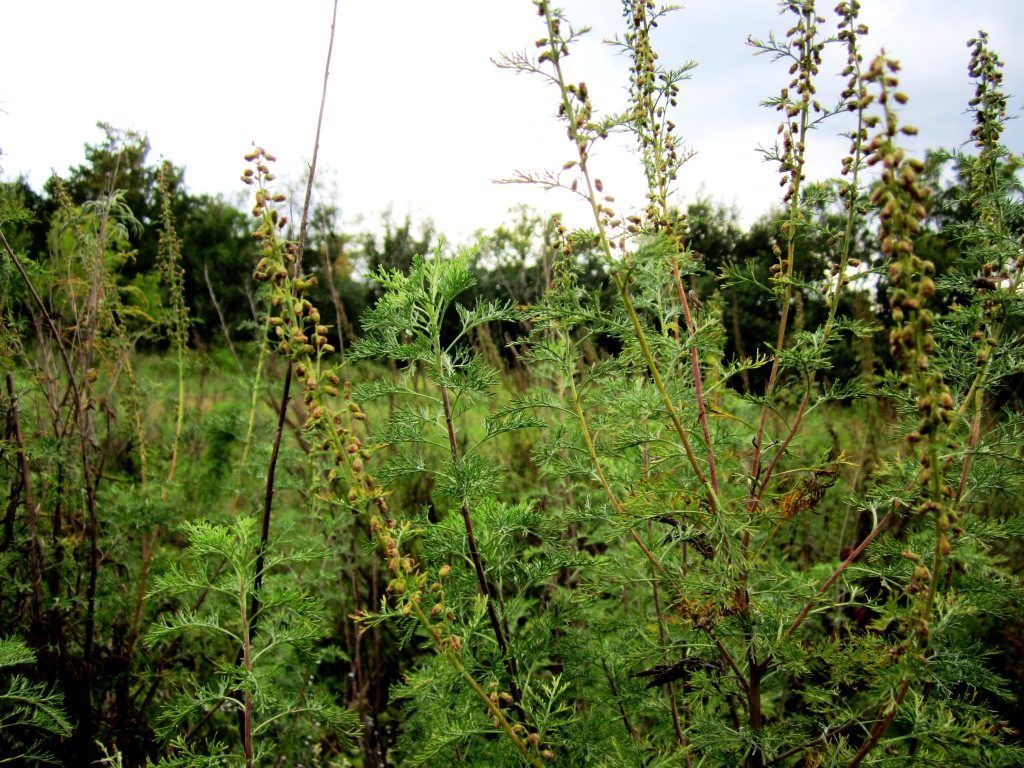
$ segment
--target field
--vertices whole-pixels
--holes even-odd
[[[567,159],[563,172],[513,180],[571,189],[594,214],[593,228],[577,232],[524,208],[473,245],[447,245],[429,228],[389,222],[383,236],[341,231],[329,203],[294,205],[275,181],[273,154],[256,146],[241,166],[252,210],[185,193],[174,164],[148,165],[146,137],[107,126],[104,144],[87,148],[88,163],[36,194],[23,181],[0,184],[0,347],[4,376],[0,488],[6,488],[0,554],[0,763],[131,766],[829,766],[1012,766],[1024,763],[1021,406],[1024,250],[1019,158],[999,142],[1007,116],[998,59],[983,34],[972,42],[975,128],[967,151],[906,155],[897,64],[861,54],[856,3],[841,3],[827,25],[808,1],[785,4],[793,28],[764,48],[792,61],[791,80],[776,96],[781,207],[747,230],[707,200],[679,210],[672,194],[688,158],[669,117],[687,70],[664,66],[651,48],[651,30],[669,14],[642,1],[626,3],[624,46],[631,57],[630,112],[599,118],[586,88],[565,74],[576,33],[555,8],[539,1],[537,51],[500,58],[500,66],[545,78],[559,93]],[[612,132],[632,135],[651,188],[644,211],[619,210],[592,154]],[[813,124],[846,119],[852,148],[832,181],[809,182],[803,173]],[[812,97],[825,44],[846,50],[844,102],[831,112]]]

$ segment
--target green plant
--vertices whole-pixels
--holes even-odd
[[[682,281],[699,270],[688,241],[688,222],[670,204],[671,188],[687,158],[669,115],[690,67],[663,69],[651,48],[651,33],[668,11],[645,1],[624,3],[628,34],[617,44],[632,56],[630,111],[598,120],[586,84],[568,82],[562,62],[582,35],[558,10],[541,0],[535,4],[545,26],[538,57],[507,55],[501,66],[540,75],[556,87],[573,155],[560,174],[519,174],[511,180],[565,188],[583,198],[594,214],[593,230],[572,234],[559,226],[563,255],[550,291],[521,315],[535,327],[529,364],[542,388],[517,398],[488,421],[527,428],[551,424],[531,414],[546,410],[570,415],[575,426],[559,426],[539,441],[536,461],[569,478],[576,502],[567,509],[579,547],[595,557],[574,563],[564,607],[557,582],[537,596],[529,579],[518,580],[492,612],[487,582],[500,573],[472,542],[486,526],[485,505],[466,505],[468,484],[460,485],[465,535],[511,691],[518,676],[523,722],[543,720],[530,696],[565,675],[578,713],[556,724],[560,738],[539,734],[567,764],[656,756],[689,764],[741,764],[753,768],[805,759],[818,763],[858,765],[865,761],[1012,763],[1020,754],[1001,743],[984,706],[1007,691],[979,662],[962,625],[975,611],[1005,611],[1019,599],[1019,587],[992,550],[1008,523],[978,519],[979,539],[969,547],[948,475],[971,476],[972,455],[954,452],[963,424],[955,418],[955,397],[976,398],[972,383],[953,390],[933,356],[939,342],[962,343],[925,306],[935,292],[929,263],[913,254],[929,192],[917,181],[924,165],[905,156],[897,137],[916,130],[899,124],[895,106],[907,100],[897,89],[897,64],[880,56],[864,68],[857,40],[865,34],[853,2],[838,6],[839,41],[847,47],[847,87],[835,109],[822,108],[815,96],[826,23],[810,1],[782,4],[795,19],[784,40],[751,41],[760,50],[791,62],[791,83],[766,104],[783,112],[780,146],[767,152],[784,174],[786,212],[770,284],[759,286],[779,302],[778,334],[770,356],[722,368],[722,318],[713,296],[699,296]],[[865,214],[875,217],[892,290],[892,350],[904,367],[883,390],[904,417],[887,462],[849,503],[874,517],[873,526],[841,560],[804,561],[786,552],[784,533],[818,507],[852,461],[840,438],[813,458],[805,425],[812,412],[862,392],[857,385],[822,388],[818,374],[828,369],[837,333],[869,338],[874,324],[839,316],[838,308],[854,267],[853,234]],[[446,270],[437,257],[413,263],[411,274],[377,276],[387,292],[370,317],[371,335],[357,351],[420,361],[432,387],[424,392],[404,383],[370,385],[365,393],[402,395],[426,405],[396,412],[377,439],[399,450],[383,472],[452,474],[429,461],[430,433],[446,424],[455,468],[460,457],[447,394],[456,371],[470,378],[477,361],[457,357],[446,367],[440,321],[450,295],[428,272]],[[846,214],[839,229],[822,231],[814,213],[829,189],[804,183],[812,128],[849,112],[856,119],[838,193]],[[644,212],[620,212],[593,168],[593,148],[616,130],[634,133],[651,191]],[[618,292],[611,306],[579,291],[572,255],[596,244]],[[771,366],[765,392],[724,408],[723,382],[743,366]],[[815,282],[799,278],[800,243],[813,234],[831,248],[828,276]],[[622,352],[596,364],[585,359],[582,344],[596,333],[617,340]],[[803,328],[802,303],[823,296],[828,311],[820,328]],[[996,577],[1009,596],[998,606],[976,590],[977,579]],[[431,519],[421,539],[435,560],[446,523]],[[536,530],[543,564],[566,531]],[[443,672],[434,666],[416,689],[444,697]],[[532,642],[531,621],[573,641]],[[476,466],[461,479],[493,484],[495,476]],[[1004,261],[1005,303],[1015,304],[1014,280]],[[862,629],[843,616],[855,609],[875,618]],[[526,618],[519,633],[503,631],[513,615]],[[869,190],[861,182],[868,167],[881,171]],[[450,729],[465,740],[469,721],[457,719]],[[743,269],[731,268],[726,281],[749,280]],[[519,541],[520,559],[530,562],[528,543]],[[591,598],[586,610],[572,598],[582,592]],[[651,678],[647,693],[638,688],[637,678]],[[530,671],[520,672],[526,647]]]
[[[884,56],[866,59],[857,2],[840,2],[831,23],[809,0],[782,3],[788,32],[750,40],[754,50],[791,68],[767,106],[781,116],[776,142],[762,151],[779,168],[783,205],[745,232],[732,213],[702,200],[684,210],[676,205],[691,153],[676,124],[693,64],[667,65],[654,48],[673,11],[644,0],[623,2],[624,31],[611,43],[629,59],[628,102],[619,114],[603,113],[567,56],[587,38],[552,4],[538,0],[538,52],[504,56],[499,64],[550,83],[569,142],[564,168],[510,179],[565,190],[594,215],[581,232],[523,211],[476,247],[435,246],[434,230],[386,223],[383,239],[338,232],[333,206],[311,203],[312,168],[300,222],[274,183],[273,156],[256,146],[242,177],[253,193],[251,238],[232,205],[184,196],[174,167],[148,168],[144,136],[112,129],[66,186],[53,180],[42,198],[20,184],[0,185],[0,362],[3,366],[0,559],[12,576],[0,585],[0,614],[16,664],[0,740],[8,752],[129,766],[298,763],[316,765],[1000,766],[1019,764],[1020,606],[1020,374],[1022,202],[1018,157],[1001,144],[1007,111],[1000,64],[983,33],[970,44],[975,146],[915,159],[904,150],[898,63]],[[624,206],[601,176],[599,150],[612,135],[632,140],[649,196],[638,210]],[[842,131],[851,144],[832,181],[806,179],[821,129]],[[842,94],[830,107],[818,95],[829,48],[842,50]],[[238,263],[244,242],[257,253],[251,281],[225,281],[239,270],[202,267]],[[251,285],[253,344],[229,339]],[[219,318],[232,354],[190,343]],[[342,333],[328,324],[325,301],[355,343],[342,355]],[[357,318],[349,294],[379,301]],[[213,308],[195,301],[202,271]],[[192,337],[185,305],[199,307]]]
[[[7,763],[27,764],[56,762],[51,755],[42,748],[42,734],[69,737],[73,728],[62,709],[63,698],[61,694],[48,691],[44,684],[34,683],[17,673],[11,674],[8,668],[34,664],[36,655],[19,640],[11,638],[0,639],[0,670],[5,670],[4,690],[0,691],[0,744],[3,748],[0,764]]]
[[[286,536],[279,536],[274,549],[259,549],[255,520],[241,517],[232,527],[200,522],[184,525],[190,540],[185,567],[176,567],[154,580],[151,596],[173,597],[203,592],[208,596],[201,610],[181,609],[150,627],[147,637],[152,643],[182,634],[209,634],[219,638],[225,658],[212,662],[216,673],[212,683],[200,677],[192,681],[189,691],[176,695],[163,715],[162,735],[170,739],[172,755],[161,760],[160,765],[263,765],[271,754],[278,753],[281,726],[297,727],[298,717],[347,737],[358,728],[352,713],[337,707],[328,695],[317,689],[311,678],[297,672],[316,666],[314,643],[325,635],[321,609],[315,596],[297,587],[292,567],[324,557],[322,548],[289,549]],[[205,739],[201,749],[196,737],[206,728],[217,735],[222,727],[215,720],[240,712],[240,731],[233,745],[221,736]],[[256,614],[250,611],[258,559],[269,576],[263,582]],[[241,664],[235,664],[232,656],[240,648]]]
[[[165,162],[161,168],[158,178],[161,201],[161,223],[159,271],[168,293],[167,326],[178,369],[178,402],[173,443],[167,482],[172,481],[176,467],[185,409],[185,367],[188,330],[188,308],[185,304],[184,293],[184,271],[180,265],[182,244],[176,233],[171,206],[170,188],[172,169],[169,162]],[[142,461],[144,468],[145,462],[144,455]]]

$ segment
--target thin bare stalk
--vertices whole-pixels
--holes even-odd
[[[751,497],[751,505],[756,505],[763,497],[769,486],[769,482],[781,459],[785,454],[788,447],[798,432],[809,401],[809,390],[813,383],[813,372],[808,384],[808,388],[801,400],[795,418],[782,443],[775,452],[769,465],[760,478],[760,482]]]
[[[327,85],[332,57],[337,17],[337,0],[334,0],[328,48],[325,65],[320,106],[317,120],[314,144],[308,175],[299,233],[298,251],[296,255],[295,269],[296,275],[301,273],[302,258],[304,251],[309,210],[320,142],[320,138],[327,93]]]
[[[136,608],[130,632],[129,651],[133,647],[141,628],[143,609],[149,570],[153,556],[159,531],[158,525],[153,528],[151,538],[147,541],[146,534],[142,535],[141,569],[136,600]]]
[[[248,423],[239,464],[241,470],[239,474],[234,496],[232,500],[232,512],[236,511],[239,503],[245,475],[244,470],[250,448],[255,427],[256,415],[260,394],[260,390],[263,380],[263,369],[269,353],[269,344],[268,340],[270,329],[269,322],[265,322],[261,332],[261,340],[255,373],[253,378]]]
[[[703,390],[703,377],[700,369],[698,352],[695,342],[690,347],[691,365],[695,390],[695,397],[698,409],[698,419],[703,432],[706,449],[709,476],[712,489],[716,497],[720,497],[716,459],[708,422],[706,406]],[[684,311],[684,317],[688,333],[692,339],[696,332],[687,295],[684,291],[677,258],[673,256],[672,263],[673,273],[680,301]]]
[[[715,635],[710,627],[703,627],[704,631],[716,646],[721,656],[736,676],[737,680],[744,692],[749,694],[751,689],[751,685],[747,677],[740,668],[735,660],[720,639]]]
[[[42,594],[41,583],[43,564],[43,553],[38,534],[38,509],[35,502],[31,472],[29,466],[21,427],[20,414],[12,373],[8,371],[5,377],[11,417],[17,449],[23,489],[29,540],[29,558],[30,562],[32,599],[31,606],[32,620],[37,626],[42,620]]]
[[[340,362],[343,366],[345,362],[345,331],[349,333],[350,337],[354,337],[354,331],[343,306],[334,281],[334,273],[328,248],[325,246],[322,259],[328,287],[336,318],[337,326],[338,349]]]
[[[261,526],[261,537],[257,557],[252,599],[251,621],[255,624],[258,614],[259,596],[263,575],[265,553],[268,545],[274,486],[274,479],[282,434],[286,422],[293,369],[293,361],[289,359],[286,369],[275,439],[269,464]],[[325,68],[321,101],[316,128],[313,152],[307,179],[307,183],[300,227],[298,248],[295,256],[294,277],[298,278],[302,275],[301,264],[305,241],[305,234],[310,206],[322,125],[328,78],[333,46],[337,13],[337,0],[334,4]]]
[[[251,625],[247,627],[247,631],[254,630],[259,612],[259,597],[263,579],[265,554],[269,541],[270,525],[274,494],[276,469],[289,402],[292,373],[292,363],[290,359],[286,368],[282,392],[281,405],[273,444],[268,466],[268,470],[261,523],[261,533],[255,568],[255,572],[251,602],[250,619]]]

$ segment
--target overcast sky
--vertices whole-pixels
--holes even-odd
[[[238,196],[244,155],[254,141],[277,155],[279,175],[299,178],[311,153],[329,33],[331,1],[185,0],[162,4],[144,0],[0,2],[0,146],[5,179],[25,174],[33,187],[83,161],[83,144],[101,141],[97,120],[148,133],[154,161],[163,156],[184,167],[191,192]],[[563,210],[571,222],[584,224],[586,211],[566,194],[491,183],[523,170],[558,169],[573,153],[556,119],[557,95],[537,79],[498,70],[489,59],[529,47],[544,31],[530,0],[341,0],[321,145],[320,170],[349,226],[373,226],[388,206],[397,217],[430,218],[453,240],[502,223],[510,207],[522,201],[546,213]],[[771,0],[693,0],[663,23],[655,41],[665,66],[697,59],[693,79],[683,86],[676,123],[697,154],[680,175],[680,203],[703,194],[739,208],[746,223],[774,205],[780,193],[775,168],[761,160],[756,148],[774,142],[778,114],[757,105],[788,81],[787,66],[753,54],[745,38],[784,32],[792,23]],[[970,131],[967,39],[984,28],[1005,62],[1005,91],[1024,94],[1024,2],[1020,0],[862,0],[862,19],[872,30],[863,48],[869,56],[883,47],[903,64],[901,87],[912,97],[903,119],[921,128],[916,148],[960,145]],[[570,20],[595,29],[566,63],[568,78],[587,82],[596,108],[610,113],[624,107],[626,60],[600,41],[621,31],[621,3],[614,0],[564,0]],[[642,200],[642,178],[628,151],[610,143],[593,160],[607,191],[623,203]],[[812,177],[836,176],[847,142],[835,135],[848,127],[835,122],[812,137]],[[1005,138],[1013,150],[1024,151],[1024,127],[1018,119]],[[830,73],[821,87],[839,90],[842,81]],[[832,30],[834,0],[821,4]],[[843,65],[837,48],[829,73]],[[1018,115],[1023,103],[1013,98],[1009,111]]]

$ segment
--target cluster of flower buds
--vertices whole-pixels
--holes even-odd
[[[254,150],[244,156],[245,161],[255,165],[255,169],[250,168],[245,170],[242,175],[241,180],[248,185],[262,181],[268,182],[272,181],[276,178],[265,163],[276,162],[276,157],[267,152],[261,147],[254,145]]]
[[[270,192],[266,185],[276,178],[267,164],[276,161],[275,157],[266,152],[262,147],[256,147],[254,151],[245,155],[245,160],[251,166],[244,170],[241,179],[246,185],[257,185],[252,213],[253,218],[261,219],[260,225],[252,234],[253,239],[260,245],[261,257],[253,276],[257,282],[273,281],[279,287],[286,282],[290,274],[288,268],[295,260],[296,248],[293,243],[282,241],[277,233],[287,225],[287,217],[280,214],[277,207],[288,199],[284,194]]]
[[[626,231],[631,234],[640,233],[642,224],[648,231],[661,233],[670,240],[676,253],[685,253],[688,233],[687,215],[669,207],[668,201],[672,184],[677,180],[679,169],[693,154],[674,133],[677,127],[669,116],[669,110],[678,106],[679,82],[687,77],[687,71],[696,64],[692,62],[678,69],[668,70],[657,64],[658,54],[654,51],[651,40],[652,30],[658,26],[658,19],[671,8],[657,9],[653,0],[635,0],[627,3],[624,14],[628,21],[623,48],[631,56],[630,77],[630,127],[638,142],[648,183],[647,203],[643,212],[644,220],[635,215],[627,217]],[[625,250],[621,240],[617,247]]]
[[[859,22],[860,3],[855,0],[843,1],[835,9],[839,17],[837,39],[847,46],[847,63],[841,74],[848,78],[846,88],[841,92],[847,111],[859,113],[857,129],[846,134],[851,140],[849,154],[842,159],[841,176],[845,177],[853,175],[850,179],[839,184],[839,195],[849,211],[858,207],[858,175],[861,166],[863,147],[868,138],[867,129],[863,122],[864,111],[873,101],[860,77],[863,58],[858,47],[858,37],[868,35],[868,27]]]
[[[277,206],[285,202],[285,195],[270,193],[266,184],[274,178],[268,166],[275,159],[259,146],[245,158],[250,163],[241,180],[256,185],[254,215],[263,218],[253,237],[260,244],[261,256],[254,276],[257,281],[268,283],[270,288],[269,302],[274,312],[267,321],[281,354],[291,358],[298,384],[302,389],[307,416],[304,430],[329,459],[325,477],[332,494],[347,484],[347,496],[339,497],[339,501],[346,500],[354,511],[370,506],[386,519],[389,515],[386,493],[364,467],[372,452],[363,445],[354,424],[366,421],[366,414],[354,400],[351,383],[346,381],[343,390],[339,391],[342,380],[336,368],[325,365],[325,357],[335,352],[319,309],[303,295],[316,284],[316,277],[303,278],[292,274],[297,255],[297,245],[280,237],[285,217],[278,215]],[[330,403],[328,398],[343,397],[341,405]]]
[[[456,617],[454,612],[445,602],[444,580],[451,572],[451,567],[447,564],[440,567],[436,579],[432,581],[427,573],[421,569],[413,555],[403,554],[402,539],[415,532],[408,521],[400,523],[375,514],[370,516],[370,530],[386,560],[388,571],[393,575],[387,587],[388,594],[399,601],[401,613],[407,616],[414,615],[423,625],[442,652],[448,649],[458,652],[462,650],[462,639],[451,631],[451,625]],[[428,612],[424,612],[424,601],[432,604]]]
[[[889,337],[892,354],[905,365],[900,384],[910,389],[917,408],[919,423],[906,437],[909,443],[922,445],[917,454],[921,467],[918,478],[924,497],[916,511],[935,516],[937,526],[936,557],[945,557],[952,550],[946,533],[958,531],[956,514],[949,502],[955,492],[944,481],[954,459],[940,457],[938,450],[954,417],[954,398],[941,372],[929,364],[934,345],[933,316],[927,304],[935,293],[934,264],[916,255],[914,241],[920,231],[930,190],[918,180],[923,164],[907,157],[896,141],[899,135],[915,135],[916,129],[900,126],[892,104],[905,104],[908,97],[897,91],[899,64],[880,56],[874,60],[862,78],[864,84],[878,87],[880,94],[871,98],[883,107],[883,115],[864,119],[871,128],[881,125],[881,131],[867,144],[869,166],[881,166],[881,179],[870,200],[879,210],[880,251],[889,258],[890,304],[893,322]],[[935,575],[909,550],[903,556],[917,564],[907,587],[908,594],[922,593],[924,600],[913,630],[926,641]]]
[[[269,191],[267,184],[275,178],[267,165],[276,159],[259,146],[253,151],[244,157],[250,165],[241,176],[243,182],[256,186],[255,198],[252,215],[262,220],[251,236],[260,246],[260,259],[252,276],[255,281],[269,284],[272,288],[270,303],[278,313],[268,319],[269,324],[278,340],[280,353],[300,359],[304,356],[316,356],[333,353],[336,349],[329,343],[327,326],[321,324],[319,310],[302,296],[318,283],[315,275],[307,278],[294,274],[298,251],[296,244],[281,237],[281,232],[287,224],[287,217],[280,214],[278,207],[286,201],[287,196]]]
[[[969,75],[976,80],[976,94],[968,104],[975,114],[975,126],[970,133],[983,154],[994,151],[999,142],[1006,120],[1007,97],[1001,89],[1003,78],[1002,69],[1004,64],[989,47],[987,33],[981,32],[979,36],[968,41],[968,47],[972,48],[972,54],[969,66]]]
[[[918,180],[924,164],[914,158],[907,158],[903,149],[896,144],[899,135],[916,135],[916,129],[908,126],[900,127],[892,103],[905,104],[908,98],[897,90],[899,64],[879,55],[861,78],[865,84],[875,84],[880,90],[879,96],[871,97],[883,107],[883,115],[864,119],[870,128],[881,125],[881,131],[867,144],[868,166],[881,166],[881,179],[870,200],[878,208],[880,251],[892,260],[889,268],[890,306],[894,325],[890,333],[890,346],[894,356],[904,361],[907,371],[902,380],[905,385],[913,383],[920,417],[918,428],[906,437],[912,444],[952,421],[952,394],[939,371],[930,368],[929,359],[934,347],[933,316],[927,305],[935,293],[934,264],[915,253],[914,240],[921,230],[921,223],[926,215],[925,202],[932,191]],[[925,472],[936,469],[925,467]]]
[[[999,332],[1005,320],[1006,293],[1000,293],[997,289],[1014,289],[1020,282],[1024,264],[1024,253],[1015,246],[1013,251],[1000,245],[1008,241],[1005,225],[1003,178],[1015,178],[1016,172],[1023,164],[1020,158],[1011,154],[1007,156],[1000,142],[1007,118],[1007,98],[1002,89],[1002,60],[988,47],[988,35],[983,32],[967,43],[973,49],[968,71],[975,82],[975,95],[968,104],[976,122],[970,136],[980,150],[977,157],[960,159],[960,166],[969,183],[969,201],[976,217],[981,223],[980,244],[986,260],[981,266],[981,274],[974,278],[973,285],[982,298],[983,321],[973,335],[973,340],[979,344],[975,362],[979,369],[987,366],[997,345]]]
[[[388,494],[365,469],[365,463],[372,454],[372,450],[364,445],[354,426],[358,422],[364,422],[368,419],[365,413],[353,398],[351,382],[345,381],[342,393],[344,407],[330,410],[330,428],[322,427],[327,434],[323,444],[323,450],[331,455],[334,467],[328,474],[328,481],[333,486],[338,483],[343,473],[348,483],[347,502],[354,513],[371,505],[382,518],[392,524],[387,498]],[[315,408],[311,415],[317,417]]]
[[[815,97],[816,89],[813,80],[818,75],[825,41],[818,33],[818,25],[826,21],[816,14],[813,0],[789,3],[786,9],[798,16],[796,24],[786,32],[795,60],[788,71],[792,78],[787,87],[781,89],[779,97],[772,101],[777,111],[784,112],[784,119],[777,129],[782,138],[782,147],[778,157],[781,179],[778,186],[787,188],[782,203],[795,203],[801,184],[805,179],[805,140],[811,112],[822,113],[822,107]]]

